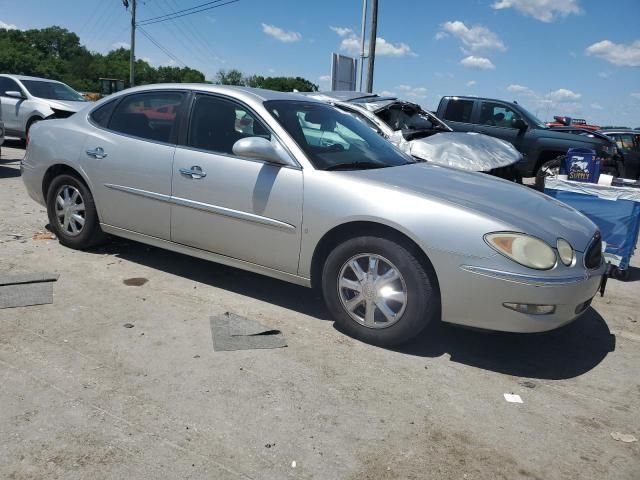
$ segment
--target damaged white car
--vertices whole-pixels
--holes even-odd
[[[459,169],[483,172],[512,181],[521,182],[521,177],[517,171],[516,164],[523,160],[522,154],[515,149],[512,144],[503,140],[474,132],[455,132],[433,114],[422,109],[419,105],[393,97],[383,97],[375,94],[347,91],[308,93],[312,97],[327,102],[359,119],[406,153],[417,159]],[[332,139],[322,139],[326,143]]]

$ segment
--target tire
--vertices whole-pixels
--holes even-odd
[[[106,236],[101,230],[93,197],[87,186],[78,177],[63,173],[52,180],[47,193],[47,211],[50,225],[62,245],[75,249],[85,249],[100,244],[106,240]],[[82,218],[84,223],[81,223],[78,217]],[[60,200],[64,202],[62,206]],[[79,208],[82,204],[83,209]]]
[[[425,266],[402,244],[381,237],[365,236],[350,239],[337,246],[328,256],[322,272],[322,290],[327,307],[340,330],[353,337],[373,345],[390,346],[404,343],[415,337],[431,323],[435,322],[440,316],[440,296],[435,273],[430,266]],[[377,259],[378,285],[373,285],[372,269],[367,267],[371,258]],[[379,277],[390,274],[391,268],[401,274],[398,279],[386,282]],[[361,270],[359,280],[352,262],[358,263]],[[383,305],[387,313],[396,314],[388,317],[378,305]],[[344,287],[345,283],[360,289],[361,294],[355,289]],[[351,311],[347,309],[346,302],[356,305]],[[385,288],[391,289],[384,295],[379,294]],[[373,309],[373,317],[365,315]]]
[[[539,191],[544,192],[545,182],[545,178],[548,176],[556,175],[560,168],[562,162],[566,157],[563,155],[557,157],[542,164],[536,173],[535,180],[535,189]]]

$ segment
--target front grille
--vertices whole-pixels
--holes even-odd
[[[601,237],[600,232],[596,232],[585,254],[584,261],[585,267],[589,269],[594,269],[600,267],[602,260],[602,241]]]

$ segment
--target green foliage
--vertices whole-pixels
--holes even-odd
[[[0,29],[0,72],[41,77],[62,81],[79,91],[96,92],[100,91],[99,78],[112,78],[124,80],[128,85],[129,73],[129,50],[124,48],[113,50],[105,54],[91,52],[84,47],[76,34],[57,26],[23,31]],[[254,75],[246,77],[237,69],[221,70],[216,74],[216,83],[227,85],[241,85],[287,92],[296,91],[318,91],[318,86],[301,77],[266,77]],[[188,67],[183,68],[166,66],[154,67],[145,61],[138,59],[135,65],[136,84],[165,83],[205,83],[205,77],[202,72]]]
[[[129,74],[129,50],[122,48],[111,51],[105,55],[88,51],[80,42],[79,37],[75,34],[57,26],[24,31],[0,29],[0,72],[43,77],[62,81],[79,91],[99,91],[99,78],[115,78],[124,80],[128,84]],[[135,66],[136,84],[167,82],[177,83],[188,82],[196,83],[206,81],[203,73],[187,67],[154,67],[145,61],[137,60]]]
[[[222,70],[218,71],[216,78],[216,83],[224,85],[242,85],[257,88],[261,88],[285,92],[291,92],[295,90],[302,92],[318,91],[318,86],[303,78],[299,77],[267,77],[256,75],[245,77],[239,70],[233,69],[228,71]]]

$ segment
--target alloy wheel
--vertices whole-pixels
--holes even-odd
[[[86,219],[86,213],[84,201],[80,192],[76,187],[69,185],[64,185],[59,188],[55,197],[55,214],[58,226],[67,236],[76,236],[80,234],[84,227]]]
[[[354,256],[345,263],[340,270],[338,278],[338,293],[342,306],[352,319],[364,326],[370,328],[386,328],[398,322],[404,313],[407,303],[407,290],[405,281],[398,268],[387,259],[377,254],[366,253]]]

